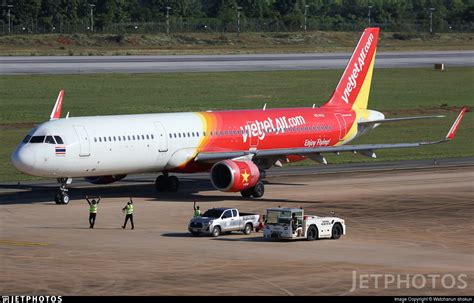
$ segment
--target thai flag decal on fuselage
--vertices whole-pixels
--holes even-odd
[[[64,146],[56,146],[55,149],[55,154],[58,155],[65,155],[66,153],[66,147]]]

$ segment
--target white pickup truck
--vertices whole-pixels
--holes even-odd
[[[206,211],[202,216],[198,216],[191,219],[188,225],[188,229],[194,236],[198,236],[201,234],[210,234],[215,237],[216,237],[223,233],[234,231],[241,231],[247,235],[251,233],[254,227],[258,225],[259,215],[246,213],[240,213],[236,208],[214,208]]]
[[[343,219],[336,217],[322,217],[311,215],[305,215],[303,209],[295,208],[271,208],[267,210],[265,226],[263,233],[264,238],[271,239],[301,239],[314,240],[322,238],[326,238],[339,239],[341,236],[346,234],[346,227],[345,222]]]

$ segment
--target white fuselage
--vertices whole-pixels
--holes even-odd
[[[193,113],[173,113],[171,114],[157,114],[84,117],[55,120],[44,123],[31,131],[29,135],[34,136],[60,136],[65,144],[32,143],[20,144],[12,156],[12,162],[18,169],[31,175],[47,177],[72,177],[97,176],[130,173],[153,172],[173,169],[184,163],[195,155],[196,149],[202,137],[202,123],[197,115]],[[171,140],[169,133],[180,133],[194,131],[194,136],[190,135],[176,140]],[[65,153],[56,153],[56,147],[65,147]]]

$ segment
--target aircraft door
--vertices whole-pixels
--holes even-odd
[[[165,129],[161,122],[154,122],[155,126],[158,131],[157,136],[159,148],[159,152],[167,152],[168,150],[168,137]]]
[[[259,135],[253,137],[252,130],[251,126],[252,122],[247,122],[247,131],[250,133],[248,134],[250,146],[249,147],[250,150],[254,150],[258,148],[257,147],[259,143]]]
[[[87,132],[84,126],[78,125],[74,125],[74,129],[79,139],[80,149],[79,157],[85,157],[90,156],[90,144]]]
[[[346,122],[342,114],[340,113],[335,113],[334,115],[338,122],[339,126],[339,141],[343,140],[347,132],[347,127]]]

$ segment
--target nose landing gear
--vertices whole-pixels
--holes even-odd
[[[57,205],[62,204],[66,205],[69,203],[70,199],[69,200],[68,190],[65,186],[71,184],[72,180],[72,178],[58,178],[57,181],[61,184],[59,188],[59,190],[55,196],[55,201]]]

